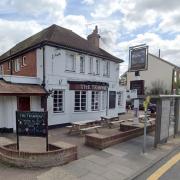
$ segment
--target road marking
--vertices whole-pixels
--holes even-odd
[[[180,153],[179,153],[174,156],[167,162],[156,171],[150,176],[146,179],[149,180],[157,180],[166,172],[180,160]]]

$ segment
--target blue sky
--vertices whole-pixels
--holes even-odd
[[[115,55],[125,60],[120,69],[122,74],[127,69],[128,61],[128,48],[131,46],[146,43],[149,47],[150,52],[156,55],[158,54],[158,50],[161,49],[161,54],[163,58],[180,66],[180,0],[174,0],[169,1],[159,0],[91,0],[31,0],[27,1],[21,0],[0,0],[0,52],[1,54],[19,42],[37,32],[53,24],[56,24],[70,29],[85,38],[93,29],[95,25],[98,25],[99,33],[101,37],[101,47]]]

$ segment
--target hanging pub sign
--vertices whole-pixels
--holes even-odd
[[[148,64],[148,46],[144,45],[140,45],[138,46],[130,47],[129,50],[129,71],[134,71],[147,70]]]
[[[107,91],[108,87],[108,84],[103,82],[90,82],[86,81],[88,82],[84,82],[76,81],[78,82],[74,81],[69,81],[69,89],[72,90],[82,90],[86,91],[90,90],[95,91]]]

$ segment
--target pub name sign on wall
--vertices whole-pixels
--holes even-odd
[[[129,71],[140,71],[147,70],[148,66],[148,46],[144,44],[136,46],[134,46],[129,48]]]
[[[79,83],[70,83],[69,88],[71,90],[82,90],[89,91],[87,90],[98,91],[107,91],[108,87],[107,85],[103,85],[99,84],[100,85],[96,84],[85,84],[81,83],[83,84]]]

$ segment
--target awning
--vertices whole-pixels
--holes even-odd
[[[42,96],[47,94],[46,90],[42,87],[40,85],[26,84],[22,84],[10,83],[3,80],[0,80],[0,96],[17,96],[21,95],[19,96],[27,95]]]

